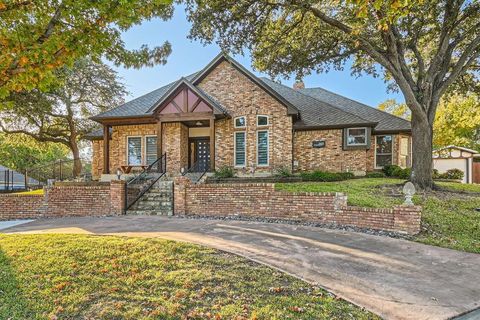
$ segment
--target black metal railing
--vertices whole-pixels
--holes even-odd
[[[26,190],[28,183],[26,179],[25,175],[18,172],[10,169],[0,170],[0,192],[9,192]]]
[[[62,181],[78,179],[87,180],[91,179],[91,165],[90,161],[78,158],[81,168],[75,168],[76,163],[74,159],[69,159],[67,160],[60,160],[39,166],[33,167],[25,171],[26,180],[28,184],[27,188],[31,188],[40,187],[46,185],[49,179],[52,179],[58,181]],[[75,172],[81,170],[77,173]]]
[[[166,152],[163,155],[145,169],[137,176],[131,180],[127,182],[125,190],[125,210],[127,210],[151,188],[161,177],[165,175],[166,171]]]
[[[195,162],[190,168],[182,173],[182,176],[186,176],[190,178],[190,180],[194,183],[196,183],[201,180],[202,177],[209,171],[210,167],[210,161],[206,160],[202,160]]]

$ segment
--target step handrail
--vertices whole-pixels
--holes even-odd
[[[166,174],[166,168],[167,156],[165,152],[163,155],[145,169],[137,176],[133,179],[127,182],[125,189],[125,212],[130,208],[161,178]],[[158,175],[148,180],[149,174],[159,173]],[[140,190],[138,194],[133,193],[138,185],[140,185]],[[129,198],[129,194],[133,194],[131,198]]]

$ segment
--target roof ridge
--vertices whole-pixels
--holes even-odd
[[[357,118],[361,119],[367,123],[379,123],[374,121],[368,120],[366,119],[343,109],[335,106],[327,102],[316,99],[316,98],[304,93],[299,90],[296,90],[285,85],[280,83],[275,82],[269,79],[267,80],[270,81],[289,89],[290,90],[294,92],[297,92],[305,97],[307,97],[309,99],[315,100],[315,101],[326,104],[331,107],[342,112],[349,114]]]
[[[410,121],[401,117],[397,116],[383,110],[381,110],[375,107],[373,107],[364,103],[350,98],[334,92],[330,90],[326,89],[322,87],[310,87],[312,88],[307,88],[301,89],[299,90],[319,89],[323,90],[330,93],[353,102],[360,104],[364,106],[388,115],[407,122],[410,123]]]

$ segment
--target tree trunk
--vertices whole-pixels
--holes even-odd
[[[432,160],[433,126],[428,122],[427,117],[412,112],[412,119],[411,123],[412,127],[412,170],[411,181],[420,189],[426,189],[428,190],[433,188],[432,167],[433,162]]]
[[[70,148],[73,154],[74,161],[73,168],[73,177],[75,178],[79,176],[81,172],[82,168],[82,164],[80,159],[79,150],[78,146],[76,142],[70,144]]]

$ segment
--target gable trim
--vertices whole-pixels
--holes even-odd
[[[225,61],[229,63],[236,69],[250,80],[260,87],[271,96],[287,108],[287,115],[299,115],[299,110],[293,105],[285,99],[272,89],[265,84],[252,73],[228,55],[224,53],[220,53],[201,71],[192,79],[192,84],[196,85],[202,81],[210,72],[222,62]]]
[[[157,112],[160,107],[175,93],[183,86],[187,87],[189,89],[193,92],[212,108],[213,114],[218,115],[227,115],[219,106],[207,96],[197,88],[193,85],[186,79],[182,77],[182,78],[163,95],[161,99],[156,102],[147,112],[149,113],[153,113]]]

